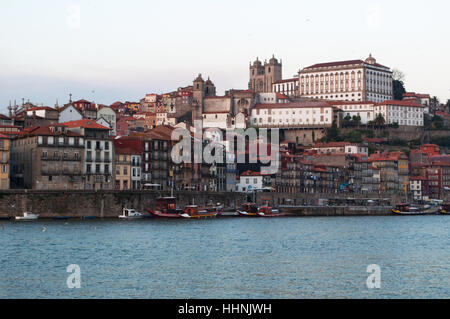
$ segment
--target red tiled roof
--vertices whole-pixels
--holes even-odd
[[[446,117],[450,117],[450,114],[440,111],[436,111],[435,114],[437,115]]]
[[[346,61],[342,61],[323,63],[315,64],[305,68],[306,69],[322,68],[333,67],[349,65],[360,65],[358,64],[373,65],[361,60],[348,60]],[[385,68],[389,68],[385,66],[374,62],[373,66]]]
[[[112,129],[99,124],[92,120],[86,119],[81,119],[83,120],[79,120],[62,123],[63,124],[69,128],[75,128],[80,127],[94,129],[110,130]]]
[[[322,107],[332,107],[331,103],[325,102],[297,102],[293,103],[282,103],[262,104],[256,104],[253,109],[261,109],[286,108],[301,108]]]
[[[0,115],[0,119],[7,120],[11,120],[8,116],[1,114]]]
[[[65,130],[64,132],[56,132],[50,128],[55,127],[59,127],[63,126],[66,127],[66,125],[64,125],[58,124],[60,125],[40,126],[34,126],[28,127],[19,132],[18,133],[18,137],[21,138],[31,136],[60,136],[62,135],[67,136],[80,137],[83,136],[77,133],[76,133],[69,130]]]
[[[278,99],[289,99],[289,97],[281,93],[277,92],[276,91],[276,95]]]
[[[289,78],[291,79],[286,79],[277,81],[272,84],[278,84],[297,81],[300,79],[296,78]]]
[[[407,100],[387,100],[377,104],[378,105],[388,105],[401,106],[418,107],[422,108],[423,106],[420,104]]]
[[[126,137],[121,137],[123,138],[115,139],[113,141],[116,153],[119,154],[141,154],[142,152],[142,141],[140,138]]]

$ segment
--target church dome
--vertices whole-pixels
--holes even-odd
[[[203,80],[201,74],[199,73],[197,77],[194,81],[195,82],[200,82],[198,81],[203,82]]]
[[[207,85],[213,85],[213,83],[210,79],[209,76],[205,83]]]
[[[274,56],[274,54],[271,59],[269,61],[270,64],[277,64],[278,62],[278,61]]]
[[[372,57],[371,53],[369,56],[365,61],[366,63],[370,64],[374,64],[376,63],[376,59]]]
[[[260,62],[258,58],[254,61],[253,66],[261,66],[261,60]]]

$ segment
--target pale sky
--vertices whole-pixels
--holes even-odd
[[[10,100],[20,102],[22,98],[36,103],[53,106],[58,98],[60,104],[67,102],[71,92],[74,99],[84,98],[99,103],[110,104],[116,101],[137,101],[147,93],[165,93],[190,84],[199,72],[206,78],[210,76],[220,94],[231,88],[248,88],[248,63],[258,57],[262,60],[270,58],[274,54],[283,61],[283,78],[290,78],[302,68],[315,63],[366,58],[370,53],[383,65],[399,69],[406,74],[406,90],[437,95],[443,102],[450,98],[449,70],[450,36],[449,2],[440,0],[339,1],[235,0],[168,0],[162,1],[126,0],[53,0],[0,0],[0,112],[5,113]]]

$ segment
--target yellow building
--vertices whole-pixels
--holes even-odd
[[[10,141],[8,136],[0,134],[0,189],[9,189],[10,187],[9,177],[10,165]]]

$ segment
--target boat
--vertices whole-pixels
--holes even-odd
[[[258,213],[258,208],[256,204],[254,203],[243,203],[241,209],[236,211],[241,215],[239,216],[251,217],[255,217],[259,216]]]
[[[183,210],[183,214],[182,212],[181,217],[186,218],[196,218],[198,219],[203,218],[207,218],[216,217],[217,216],[219,212],[218,208],[201,208],[197,205],[187,205]]]
[[[442,204],[440,214],[449,215],[450,215],[450,203],[448,202]]]
[[[122,213],[123,214],[118,216],[118,217],[124,219],[134,219],[143,218],[144,216],[143,214],[136,211],[137,210],[127,208],[123,208]]]
[[[161,197],[156,199],[156,201],[155,210],[147,209],[146,209],[148,213],[150,213],[152,217],[159,218],[182,218],[181,213],[182,215],[183,211],[179,209],[176,208],[176,198],[172,196],[168,197]]]
[[[392,210],[393,213],[397,215],[429,215],[438,214],[441,210],[441,206],[428,204],[422,205],[410,204],[406,203],[403,203],[396,205]]]
[[[67,220],[71,218],[68,216],[55,216],[53,217],[52,218],[52,219],[57,220]]]
[[[25,212],[24,211],[23,216],[16,216],[15,219],[18,220],[26,221],[37,220],[39,218],[39,214],[34,214],[30,212]]]
[[[9,220],[12,218],[10,216],[4,215],[0,215],[0,220]]]
[[[236,217],[240,216],[240,215],[237,210],[233,208],[228,208],[230,209],[225,209],[220,211],[218,214],[219,217]]]
[[[261,217],[281,217],[286,215],[284,213],[280,213],[278,209],[272,209],[272,207],[268,206],[261,206],[258,210],[258,215]]]

